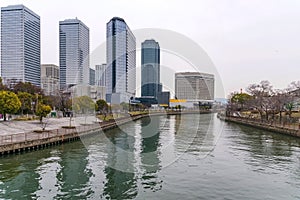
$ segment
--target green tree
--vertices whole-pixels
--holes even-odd
[[[18,92],[17,95],[18,97],[21,102],[21,113],[23,116],[24,112],[24,110],[27,115],[28,113],[31,109],[31,105],[33,97],[34,96],[29,93],[25,92]]]
[[[20,109],[21,105],[21,103],[18,97],[15,93],[8,91],[0,91],[0,111],[4,116],[4,121],[6,121],[6,114],[11,114],[15,113]]]
[[[39,116],[40,120],[40,123],[42,123],[43,116],[44,117],[46,117],[51,111],[51,107],[48,105],[46,105],[41,103],[39,104],[38,104],[36,112],[36,115]]]
[[[120,104],[122,106],[123,110],[128,111],[129,109],[129,103],[123,102]]]
[[[243,111],[245,103],[251,99],[252,97],[252,96],[246,93],[235,93],[231,98],[231,102],[234,103],[238,104],[241,110],[242,109]]]
[[[106,101],[102,99],[100,99],[96,101],[96,111],[100,111],[100,112],[104,110],[108,110],[109,107]]]
[[[101,99],[100,99],[96,101],[96,111],[100,112],[104,117],[103,120],[105,120],[107,115],[109,111],[109,106],[105,100]]]
[[[96,105],[95,104],[91,98],[87,96],[81,96],[73,99],[73,110],[78,113],[83,114],[92,113],[95,109]]]
[[[40,87],[34,85],[29,82],[20,82],[15,85],[14,84],[13,91],[14,92],[16,93],[21,92],[26,92],[33,95],[36,94],[43,94],[43,93]]]

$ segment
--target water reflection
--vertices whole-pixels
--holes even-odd
[[[137,182],[136,177],[134,171],[135,171],[134,167],[135,159],[133,152],[134,152],[135,140],[132,133],[130,135],[126,133],[128,131],[128,133],[135,130],[126,130],[115,129],[108,132],[109,137],[110,141],[107,145],[107,156],[106,165],[104,171],[106,178],[104,186],[103,197],[113,199],[129,199],[134,198],[137,194]]]
[[[158,172],[161,168],[159,154],[160,156],[160,145],[161,147],[160,140],[160,122],[163,121],[161,117],[152,117],[150,118],[146,118],[142,120],[141,127],[142,125],[141,133],[142,137],[141,138],[141,150],[140,154],[142,166],[142,173],[141,182],[144,189],[149,189],[153,191],[161,190],[162,186],[162,180],[160,180],[158,176]]]
[[[298,170],[288,167],[290,163],[294,162],[299,152],[295,152],[293,147],[300,146],[299,140],[296,140],[296,138],[283,135],[260,130],[254,129],[249,127],[232,125],[233,129],[232,131],[231,129],[229,137],[234,144],[231,148],[236,156],[240,156],[240,154],[247,155],[243,157],[248,165],[252,166],[253,171],[257,171],[263,173],[265,172],[275,174],[281,173],[281,171],[285,171],[289,172],[292,170]],[[240,134],[231,134],[237,132]]]
[[[13,155],[7,157],[2,159],[3,163],[1,166],[1,182],[5,183],[1,185],[1,193],[0,199],[35,199],[38,197],[36,192],[39,187],[39,181],[41,177],[38,171],[36,171],[36,168],[41,165],[40,160],[45,158],[51,157],[50,150],[46,150],[42,152],[33,152],[27,153],[26,157],[22,154],[13,156]],[[11,166],[13,168],[7,168]]]
[[[91,171],[87,168],[88,160],[87,161],[88,151],[84,147],[82,143],[78,143],[76,148],[64,150],[63,145],[62,148],[61,158],[58,162],[61,167],[60,171],[56,175],[58,182],[58,186],[60,191],[55,198],[58,199],[64,199],[74,197],[81,199],[85,198],[93,192],[87,187],[88,185],[89,178],[91,175]]]
[[[83,142],[75,142],[37,151],[14,156],[2,157],[0,165],[0,199],[135,199],[195,199],[203,197],[203,199],[216,199],[220,198],[233,199],[265,199],[299,199],[300,175],[300,140],[296,138],[226,123],[224,132],[219,142],[218,139],[220,130],[223,125],[214,115],[179,115],[175,116],[145,118],[106,132],[85,138]],[[206,154],[208,151],[212,154],[205,159],[199,159],[199,155]],[[216,143],[217,147],[211,152]]]

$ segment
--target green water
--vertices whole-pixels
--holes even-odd
[[[0,199],[143,199],[300,199],[300,140],[295,138],[219,121],[214,114],[200,115],[162,116],[139,120],[109,131],[84,138],[80,141],[66,144],[46,149],[17,155],[12,155],[0,158]]]

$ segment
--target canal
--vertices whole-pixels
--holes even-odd
[[[220,121],[215,114],[209,114],[195,115],[157,116],[138,120],[108,131],[83,138],[79,141],[31,152],[15,155],[11,155],[0,158],[0,199],[252,199],[300,199],[300,139]]]

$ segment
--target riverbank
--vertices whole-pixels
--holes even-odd
[[[146,114],[140,114],[123,117],[112,120],[101,122],[96,122],[95,117],[91,117],[91,119],[82,118],[73,118],[72,124],[74,124],[74,119],[79,125],[71,127],[68,127],[69,122],[69,118],[57,119],[60,121],[54,126],[54,120],[48,124],[52,124],[52,128],[57,127],[50,130],[48,126],[45,131],[36,131],[38,126],[37,122],[17,122],[22,124],[17,126],[11,121],[9,126],[5,121],[7,127],[8,126],[12,129],[5,129],[7,130],[19,130],[22,125],[24,130],[31,129],[30,131],[25,131],[12,134],[3,134],[3,129],[0,135],[0,154],[2,155],[22,152],[34,150],[68,142],[78,140],[82,137],[86,136],[101,130],[104,131],[132,121],[134,121],[146,117],[165,115],[197,114],[202,114],[211,113],[211,111],[169,111],[167,112],[153,112]],[[11,127],[15,126],[14,129]]]
[[[83,124],[79,126],[74,126],[70,127],[66,126],[62,126],[65,128],[60,128],[38,132],[34,131],[27,132],[0,136],[0,154],[2,155],[23,152],[40,149],[46,147],[64,143],[73,141],[78,140],[82,137],[87,136],[98,131],[102,130],[104,131],[132,121],[134,121],[143,118],[149,115],[137,115],[130,117],[124,117],[113,120],[102,122],[95,122],[87,124]]]
[[[299,126],[292,126],[283,124],[269,123],[262,122],[259,120],[248,118],[237,117],[231,116],[226,116],[219,114],[218,113],[218,118],[227,122],[229,122],[239,124],[256,128],[269,131],[278,133],[292,136],[300,138],[300,131]]]

